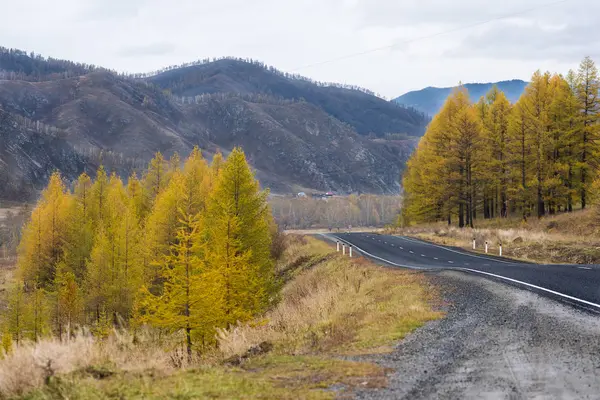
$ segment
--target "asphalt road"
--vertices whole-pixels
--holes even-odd
[[[596,313],[600,313],[600,265],[547,265],[518,262],[513,260],[470,253],[461,249],[445,247],[411,238],[367,233],[339,233],[325,235],[331,240],[339,240],[353,246],[353,251],[387,264],[400,267],[428,270],[443,269],[460,270],[531,290],[538,293]]]

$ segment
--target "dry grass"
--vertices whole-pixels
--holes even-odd
[[[278,274],[285,283],[279,303],[262,318],[219,334],[220,350],[197,359],[193,365],[185,365],[183,352],[164,349],[173,347],[169,337],[160,341],[149,332],[134,338],[126,333],[116,332],[107,340],[99,341],[90,336],[82,335],[68,341],[49,340],[23,345],[0,361],[0,398],[20,397],[31,399],[70,398],[86,399],[119,398],[161,399],[166,398],[234,398],[329,399],[340,394],[328,389],[333,385],[340,387],[380,387],[386,383],[386,370],[371,363],[344,361],[339,355],[379,352],[390,349],[394,342],[427,321],[442,316],[431,309],[432,290],[420,275],[376,266],[365,260],[342,258],[330,245],[312,238],[289,236],[286,240],[288,245],[278,266]],[[274,346],[270,352],[250,357],[231,357],[247,355],[250,348],[264,342],[270,342]],[[242,360],[232,367],[231,360]]]
[[[432,311],[428,301],[431,295],[421,275],[413,273],[379,267],[363,259],[351,259],[332,254],[332,248],[323,242],[309,238],[306,244],[289,248],[288,258],[303,258],[306,252],[313,254],[325,253],[331,257],[321,259],[317,266],[304,271],[284,288],[282,301],[259,322],[239,326],[227,331],[220,331],[219,338],[220,348],[226,357],[243,354],[251,347],[265,341],[272,342],[280,354],[344,353],[360,351],[390,344],[415,328],[432,319],[439,318],[440,314]]]
[[[178,352],[166,352],[156,345],[156,341],[136,338],[135,345],[133,336],[126,332],[115,332],[107,340],[99,341],[90,335],[82,334],[67,340],[62,340],[48,338],[37,343],[29,342],[15,348],[0,361],[0,398],[8,398],[26,393],[47,383],[53,378],[80,370],[117,370],[127,372],[159,371],[164,373],[174,370],[173,358]]]
[[[567,214],[563,214],[540,219],[532,218],[525,222],[519,219],[502,219],[476,221],[477,229],[449,227],[444,223],[423,225],[394,231],[394,233],[412,236],[442,244],[472,249],[472,239],[476,239],[477,251],[482,252],[484,243],[488,241],[491,254],[498,254],[499,243],[502,243],[504,256],[533,262],[550,263],[593,264],[600,263],[600,228],[598,210],[593,209]]]

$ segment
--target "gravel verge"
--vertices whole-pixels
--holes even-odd
[[[360,357],[365,361],[371,361],[392,369],[387,389],[367,389],[356,391],[355,398],[363,399],[600,399],[600,317],[544,297],[532,292],[457,271],[427,272],[431,282],[440,288],[443,309],[448,313],[446,317],[420,328],[399,343],[394,352],[383,356],[379,355]]]

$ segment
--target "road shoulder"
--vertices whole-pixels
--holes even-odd
[[[525,290],[518,289],[482,278],[455,271],[427,272],[429,281],[441,289],[441,307],[448,313],[444,319],[432,322],[417,330],[398,345],[393,353],[383,356],[364,357],[394,371],[389,378],[389,386],[383,389],[358,391],[355,396],[366,399],[427,399],[432,398],[455,399],[504,398],[575,398],[579,399],[596,398],[600,390],[600,334],[600,320],[596,317]]]

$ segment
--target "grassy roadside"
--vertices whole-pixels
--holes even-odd
[[[58,399],[136,399],[254,398],[261,399],[324,399],[342,396],[353,387],[380,387],[386,383],[386,371],[377,365],[344,360],[347,355],[378,353],[390,351],[394,343],[419,326],[443,315],[430,307],[436,293],[421,274],[379,267],[363,259],[342,257],[328,244],[313,238],[292,235],[278,268],[278,273],[282,283],[281,297],[272,310],[251,323],[235,327],[219,334],[219,350],[202,356],[191,365],[184,367],[179,366],[180,352],[157,345],[155,340],[135,338],[128,334],[117,334],[102,343],[90,337],[80,337],[65,343],[47,340],[35,345],[22,346],[0,362],[0,398]]]
[[[532,218],[525,222],[520,219],[500,219],[476,221],[476,229],[449,227],[446,223],[427,224],[401,229],[395,229],[390,233],[406,235],[440,244],[459,247],[472,251],[472,239],[476,239],[478,253],[483,251],[483,244],[488,241],[490,254],[498,254],[499,243],[503,245],[503,256],[521,260],[542,263],[594,264],[600,263],[600,218],[597,208],[567,214],[561,214],[540,219]]]

